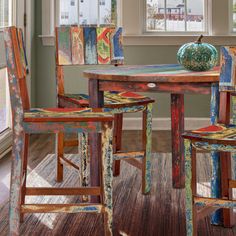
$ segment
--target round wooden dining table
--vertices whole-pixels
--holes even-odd
[[[171,97],[171,121],[172,143],[172,170],[173,188],[184,188],[185,184],[184,159],[183,140],[181,135],[184,131],[184,94],[211,94],[211,106],[210,110],[211,116],[211,123],[214,124],[217,120],[219,112],[218,102],[219,94],[219,66],[209,71],[201,72],[196,72],[185,70],[181,65],[169,64],[167,65],[145,65],[123,66],[108,68],[104,69],[88,70],[84,71],[85,78],[89,79],[89,84],[90,106],[94,108],[103,107],[104,103],[103,91],[126,91],[141,92],[164,93],[169,93]],[[98,185],[99,177],[96,171],[98,156],[91,159],[91,167],[94,171],[91,176],[91,182]],[[93,151],[93,155],[99,155],[97,150],[98,146],[94,143]]]

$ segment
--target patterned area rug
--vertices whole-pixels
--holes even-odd
[[[138,170],[122,162],[122,167],[121,176],[114,179],[114,235],[147,236],[151,235],[159,236],[172,235],[179,236],[185,235],[184,190],[180,190],[172,189],[171,168],[171,154],[154,154],[152,161],[152,173],[153,179],[151,195],[143,196],[141,193],[141,176]],[[92,214],[31,214],[25,216],[25,221],[21,225],[21,235],[28,236],[54,235],[99,236],[103,235],[103,230],[102,217],[98,215]],[[56,183],[55,179],[56,173],[56,159],[54,155],[49,155],[33,170],[29,170],[30,174],[28,175],[27,186],[56,187],[72,187],[79,186],[80,182],[79,176],[77,170],[66,167],[64,170],[64,182],[61,184]],[[198,154],[203,157],[198,159],[198,170],[200,174],[198,177],[198,191],[201,195],[210,196],[210,182],[211,176],[209,155],[205,154]],[[225,229],[221,227],[215,227],[211,226],[209,217],[199,223],[199,235],[212,235],[216,236],[221,235],[236,235],[236,229]],[[79,202],[79,197],[69,197],[61,196],[59,197],[27,197],[27,203],[62,203]],[[0,236],[7,236],[8,228],[8,202],[0,210]],[[69,159],[79,162],[76,155],[70,155]]]

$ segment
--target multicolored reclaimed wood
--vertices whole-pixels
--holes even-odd
[[[56,53],[57,57],[56,62],[58,66],[73,65],[110,64],[115,64],[119,65],[123,63],[124,58],[123,51],[122,28],[106,27],[96,27],[88,26],[84,27],[74,26],[62,26],[56,28]]]
[[[9,235],[20,235],[20,221],[25,213],[45,213],[49,212],[54,213],[78,213],[82,212],[89,213],[100,213],[104,214],[104,221],[105,235],[112,236],[112,167],[113,157],[112,142],[113,122],[114,118],[110,113],[106,113],[99,109],[82,108],[80,109],[62,109],[58,108],[40,109],[30,109],[28,101],[28,93],[26,85],[26,73],[23,73],[24,64],[22,60],[22,42],[16,37],[20,36],[16,27],[5,28],[4,38],[5,43],[9,85],[12,111],[13,111],[13,139],[11,185],[10,194]],[[102,163],[103,168],[98,170],[102,180],[101,186],[86,188],[87,187],[73,188],[28,188],[26,185],[27,171],[27,153],[29,142],[29,134],[36,133],[55,133],[63,136],[64,133],[81,133],[83,140],[87,141],[87,133],[100,133],[103,139],[99,141],[102,145],[101,159],[97,161]],[[25,195],[37,196],[62,195],[80,195],[103,196],[103,201],[99,204],[25,204]],[[84,150],[81,146],[85,160],[87,157],[87,143],[80,142],[80,145],[85,145]],[[85,177],[85,167],[82,172]],[[87,186],[87,180],[82,183]]]
[[[100,27],[98,27],[97,30],[97,46],[98,60],[98,64],[110,64],[111,62],[111,53],[110,44],[111,46],[110,39],[110,35],[111,31],[110,28]]]
[[[136,93],[130,92],[118,92],[112,91],[114,92],[106,92],[108,91],[104,92],[105,106],[107,108],[121,108],[121,107],[129,105],[129,106],[132,111],[132,106],[136,107],[150,103],[151,99],[145,96]],[[80,106],[81,107],[88,107],[89,105],[89,96],[85,94],[66,94],[64,95],[59,97],[60,100],[66,100],[67,102],[76,104]],[[127,109],[128,111],[128,106]]]
[[[97,64],[98,60],[97,55],[97,35],[96,28],[94,27],[84,27],[84,36],[85,46],[84,44],[85,50],[85,64]]]
[[[220,90],[223,91],[235,91],[236,89],[236,73],[235,69],[236,53],[236,47],[229,46],[231,47],[221,47],[221,64],[220,83]]]
[[[58,52],[57,56],[58,64],[63,65],[70,65],[72,64],[72,60],[71,43],[71,34],[70,27],[60,27],[56,29],[57,44],[57,52]]]
[[[171,83],[207,83],[212,82],[219,83],[220,68],[216,67],[210,71],[200,72],[195,72],[189,71],[185,69],[180,65],[174,64],[167,64],[165,65],[143,65],[125,66],[105,69],[87,70],[84,71],[84,77],[108,81],[111,80],[115,81],[138,82],[146,82],[150,83],[155,82],[162,83],[166,82]],[[149,84],[149,89],[155,88],[155,84]]]
[[[221,186],[220,175],[221,177],[220,170],[220,156],[219,152],[216,152],[212,151],[211,153],[212,165],[212,169],[211,188],[211,197],[215,198],[219,198],[221,194]],[[219,118],[219,85],[217,84],[212,84],[211,93],[211,112],[210,116],[211,120],[211,124],[213,125],[217,123]],[[222,223],[221,211],[216,211],[212,216],[211,220],[212,224],[219,225]]]
[[[125,92],[124,90],[120,92],[111,91],[108,89],[105,93],[105,105],[104,112],[108,112],[116,116],[115,123],[114,140],[114,146],[119,147],[119,152],[121,148],[122,122],[123,122],[123,113],[143,112],[146,124],[143,124],[143,138],[144,143],[142,152],[145,151],[144,160],[138,164],[135,158],[139,158],[134,152],[130,158],[126,158],[127,155],[118,156],[120,159],[115,162],[116,169],[120,169],[120,160],[127,159],[131,165],[140,167],[141,165],[142,175],[143,193],[148,193],[150,190],[150,145],[150,141],[146,141],[150,138],[150,132],[151,126],[150,115],[152,107],[150,104],[154,103],[154,100],[144,96],[131,92]],[[97,27],[87,26],[83,28],[84,64],[96,64],[101,65],[110,64],[114,64],[118,65],[123,64],[124,58],[123,51],[122,28],[108,27]],[[56,66],[58,102],[58,107],[63,108],[85,108],[89,107],[89,96],[85,94],[66,94],[64,86],[64,74],[63,68],[67,64],[60,64],[60,61],[56,60]],[[83,46],[79,46],[82,40],[77,34],[81,27],[73,26],[71,29],[72,61],[73,65],[80,65],[78,57],[78,53]],[[59,170],[57,176],[58,181],[63,179],[63,166],[61,169],[60,158],[64,161],[66,160],[62,153],[64,149],[63,145],[67,146],[72,144],[77,145],[78,141],[73,139],[69,142],[61,140],[62,135],[58,135],[58,142],[59,144],[57,152],[59,161],[58,166]],[[100,158],[97,156],[93,158],[91,165],[91,176],[93,175],[97,177],[91,177],[91,184],[96,186],[99,185],[99,173],[94,170],[93,166],[97,166],[96,160]],[[36,115],[36,120],[40,119],[40,116],[47,116],[39,111]],[[90,146],[97,148],[97,141]],[[59,45],[60,38],[57,34],[56,40]],[[57,46],[56,51],[57,59],[59,56],[58,47]],[[27,119],[32,119],[33,114],[28,114],[29,118]],[[83,158],[84,167],[85,166],[86,158]],[[53,115],[47,119],[52,120]],[[113,7],[117,4],[113,1]],[[74,166],[77,170],[80,167]],[[93,149],[93,153],[98,152]],[[71,118],[72,120],[73,115],[72,113]]]
[[[83,28],[81,27],[71,27],[71,32],[72,50],[72,63],[75,65],[81,65],[85,64],[84,57],[84,41]]]
[[[122,29],[120,26],[119,28],[111,30],[111,60],[112,64],[123,64],[124,62],[124,57],[123,42]]]
[[[96,90],[96,98],[92,97],[90,99],[92,105],[92,100],[101,100],[104,95],[103,93],[110,90],[122,92],[123,91],[148,92],[167,92],[171,94],[172,100],[171,110],[173,115],[172,124],[172,140],[173,152],[172,156],[173,160],[173,188],[184,188],[184,169],[183,146],[183,139],[180,134],[184,131],[184,126],[183,122],[184,114],[183,115],[184,106],[183,102],[184,94],[190,93],[191,94],[212,94],[212,101],[214,101],[216,106],[217,99],[218,88],[216,84],[219,82],[219,74],[220,68],[217,67],[209,71],[201,72],[194,72],[185,70],[182,66],[174,64],[169,64],[167,65],[145,65],[125,66],[114,68],[90,70],[84,71],[85,78],[88,78],[91,84],[95,84],[97,86],[92,86],[91,95]],[[217,107],[213,105],[211,109],[212,116],[212,120],[217,120],[215,116],[218,114]],[[179,140],[175,138],[179,136]],[[179,114],[177,118],[177,113]]]

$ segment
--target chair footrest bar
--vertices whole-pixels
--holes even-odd
[[[64,146],[67,147],[71,147],[78,146],[78,140],[65,140],[64,142]]]
[[[219,199],[212,198],[200,197],[194,197],[194,203],[198,206],[203,206],[201,207],[209,206],[209,205],[213,207],[226,208],[235,208],[236,206],[236,200]]]
[[[229,188],[236,188],[236,180],[229,180]]]
[[[21,206],[21,212],[24,213],[84,213],[103,213],[104,211],[104,206],[101,204],[25,204]]]
[[[120,152],[113,154],[114,161],[115,160],[129,159],[132,158],[140,159],[144,158],[144,151],[140,151],[142,152]]]
[[[128,159],[124,159],[122,160],[133,166],[141,170],[142,170],[142,163],[136,159],[130,158],[131,159],[126,158]]]
[[[73,167],[78,170],[80,170],[80,168],[72,162],[64,157],[60,157],[60,159],[62,159],[65,163],[66,164],[67,164]]]
[[[26,188],[26,195],[31,196],[35,196],[39,195],[43,196],[43,195],[47,196],[47,195],[51,196],[68,195],[87,195],[98,196],[101,194],[101,190],[100,187],[82,187],[80,188]]]

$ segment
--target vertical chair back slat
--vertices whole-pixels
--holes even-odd
[[[23,37],[23,34],[21,30],[16,29],[16,27],[5,28],[4,39],[5,43],[8,74],[9,86],[11,97],[11,105],[13,113],[13,117],[16,110],[22,115],[24,110],[28,110],[30,107],[29,99],[26,82],[27,66]]]
[[[97,64],[97,40],[96,27],[84,27],[84,37],[85,55],[85,64],[90,65]]]
[[[98,64],[110,64],[111,62],[111,40],[110,42],[111,29],[109,28],[101,27],[97,27],[97,48],[98,60]]]
[[[84,43],[83,45],[84,39],[83,28],[75,27],[71,27],[71,32],[72,50],[72,64],[75,65],[83,65],[85,64],[84,53]]]
[[[221,66],[220,81],[219,85],[220,87],[220,91],[229,91],[233,92],[236,91],[236,47],[221,47]]]

